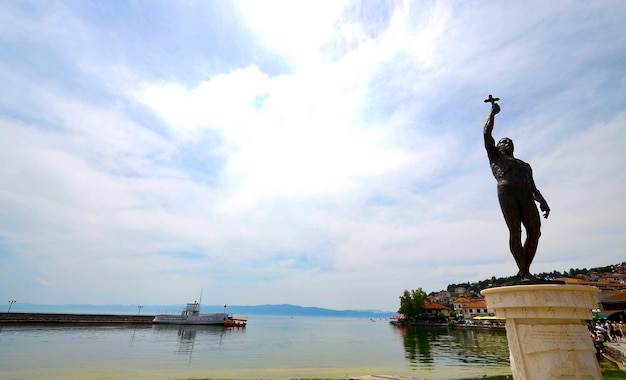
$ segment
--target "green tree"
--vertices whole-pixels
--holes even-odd
[[[397,312],[408,318],[412,318],[420,315],[424,313],[425,309],[424,305],[427,299],[427,294],[420,288],[418,289],[409,291],[405,290],[402,296],[400,296],[400,307]]]
[[[612,273],[614,272],[614,268],[613,264],[608,266],[592,268],[589,269],[589,272],[608,273]]]

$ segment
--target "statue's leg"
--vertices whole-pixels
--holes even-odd
[[[517,201],[514,197],[506,193],[499,191],[498,196],[502,212],[509,231],[509,247],[518,267],[519,271],[518,276],[523,277],[528,273],[524,259],[524,249],[521,242],[521,231],[522,219],[521,210]]]
[[[526,234],[526,239],[524,245],[524,259],[526,272],[530,273],[529,268],[534,258],[538,246],[538,242],[541,235],[540,229],[541,223],[541,219],[534,201],[531,201],[525,205],[522,210],[522,222],[525,228]]]

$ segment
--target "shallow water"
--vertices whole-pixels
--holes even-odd
[[[374,374],[406,376],[428,379],[446,379],[510,373],[505,331],[455,329],[399,328],[384,320],[319,318],[251,317],[246,329],[225,329],[209,326],[153,326],[131,327],[107,326],[18,326],[5,325],[0,333],[0,378],[22,379],[43,378],[170,379],[188,377],[223,378],[294,378],[317,377],[347,378],[351,376]]]

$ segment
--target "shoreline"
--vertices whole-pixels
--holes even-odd
[[[462,323],[451,325],[446,324],[448,323],[434,323],[426,322],[422,323],[418,322],[408,322],[390,321],[389,323],[395,326],[400,327],[418,327],[441,328],[469,328],[492,329],[498,329],[505,330],[505,324],[490,324],[466,323]]]

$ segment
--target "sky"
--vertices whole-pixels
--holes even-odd
[[[626,28],[626,2],[620,1],[275,1],[136,1],[0,1],[0,203],[0,299],[43,304],[130,304],[153,305],[190,302],[201,298],[204,304],[258,305],[286,303],[335,309],[397,310],[404,289],[439,291],[451,284],[515,275],[518,269],[508,249],[508,237],[481,134],[490,108],[484,101],[489,93],[501,99],[493,136],[513,138],[516,156],[532,165],[535,182],[553,211],[542,223],[542,235],[531,273],[617,264],[626,260]]]

